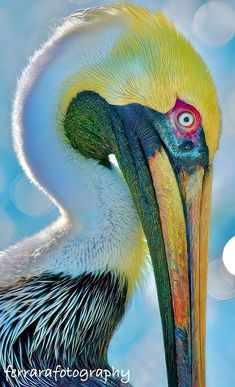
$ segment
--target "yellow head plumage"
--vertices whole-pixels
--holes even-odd
[[[87,22],[104,23],[115,23],[116,18],[122,21],[123,31],[118,40],[114,42],[110,52],[93,65],[88,66],[77,74],[72,80],[62,99],[62,108],[64,112],[72,99],[80,90],[89,90],[97,92],[111,104],[118,105],[137,103],[147,106],[161,113],[165,113],[175,106],[176,97],[192,105],[201,113],[203,126],[211,160],[218,146],[220,127],[220,114],[215,87],[211,76],[204,62],[191,45],[161,11],[155,14],[142,7],[123,3],[118,6],[97,9],[88,13]]]

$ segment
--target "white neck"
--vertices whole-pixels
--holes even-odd
[[[130,264],[135,265],[136,259],[145,252],[142,230],[129,190],[118,170],[114,168],[110,170],[94,161],[85,159],[69,146],[58,130],[58,114],[61,85],[88,61],[84,57],[87,51],[99,50],[100,37],[105,31],[99,29],[91,36],[83,31],[83,45],[78,35],[78,20],[70,20],[54,34],[52,38],[34,55],[19,82],[14,104],[13,118],[14,140],[16,152],[27,175],[60,209],[62,215],[60,220],[37,235],[24,241],[1,253],[1,263],[4,269],[0,275],[0,284],[14,281],[19,277],[37,274],[44,271],[61,272],[72,275],[78,275],[83,272],[109,269],[125,271]],[[112,45],[111,37],[102,51],[102,56]],[[120,33],[119,28],[112,25],[113,38]]]
[[[79,156],[69,165],[77,171],[69,187],[69,178],[65,178],[67,187],[64,191],[74,197],[59,220],[38,234],[26,239],[14,246],[0,253],[1,262],[0,285],[10,284],[23,276],[37,275],[43,272],[62,273],[74,276],[87,272],[95,272],[110,269],[124,274],[129,271],[131,266],[138,266],[139,262],[138,256],[142,256],[145,251],[145,243],[141,226],[128,188],[117,168],[113,166],[112,171],[98,164],[92,160],[86,160]],[[63,173],[61,173],[61,181],[63,181]]]

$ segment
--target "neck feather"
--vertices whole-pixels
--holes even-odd
[[[58,237],[51,248],[51,242],[55,226],[46,230],[39,235],[22,242],[1,255],[1,259],[9,273],[13,272],[8,268],[17,266],[18,252],[22,252],[18,276],[38,275],[45,271],[76,276],[84,272],[111,270],[123,274],[129,278],[129,282],[133,284],[140,276],[146,250],[142,229],[128,188],[118,170],[114,168],[110,170],[100,165],[96,161],[84,159],[68,144],[61,124],[60,103],[63,93],[74,75],[87,65],[101,60],[111,48],[115,39],[120,35],[121,26],[111,20],[103,28],[101,21],[93,24],[85,23],[75,17],[70,19],[54,33],[53,37],[34,55],[19,82],[14,103],[13,116],[13,134],[15,149],[26,174],[60,209],[62,215],[61,222],[65,225],[63,233],[58,227]]]

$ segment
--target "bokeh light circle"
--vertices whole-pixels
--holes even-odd
[[[235,277],[230,273],[227,270],[222,259],[217,259],[210,262],[208,266],[208,286],[207,290],[209,295],[214,298],[219,300],[223,300],[233,298],[235,295]]]
[[[195,35],[208,45],[219,45],[223,44],[227,42],[234,36],[235,32],[235,10],[231,7],[223,2],[219,1],[210,1],[201,6],[197,11],[194,17],[193,24],[193,31]]]
[[[226,268],[229,272],[235,276],[235,236],[234,236],[227,242],[224,248],[223,255],[223,261]]]
[[[16,207],[22,212],[28,215],[33,216],[38,216],[43,215],[53,210],[53,205],[49,199],[23,175],[19,175],[13,183],[11,193],[12,199]]]

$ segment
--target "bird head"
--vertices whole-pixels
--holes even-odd
[[[54,93],[58,96],[57,103],[53,105],[57,134],[86,158],[92,158],[109,168],[108,156],[115,154],[137,209],[148,244],[155,274],[162,322],[169,382],[169,386],[181,386],[185,385],[204,386],[205,380],[205,328],[207,268],[207,251],[213,159],[219,142],[220,116],[215,87],[207,67],[194,49],[162,12],[152,13],[138,6],[124,4],[117,6],[97,9],[74,15],[56,33],[33,60],[30,69],[26,71],[29,76],[35,62],[45,80],[40,84],[33,80],[28,89],[39,88],[54,82]],[[16,97],[15,114],[16,147],[22,159],[25,146],[19,133],[20,107]],[[79,33],[85,48],[76,50],[77,33]],[[57,72],[53,71],[54,58],[61,55],[67,59],[58,59],[56,66]],[[26,89],[29,96],[29,104],[37,103]],[[39,103],[47,105],[45,93]]]

